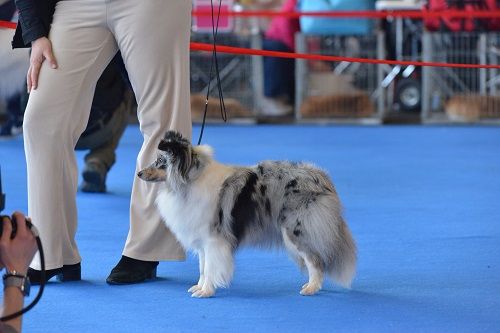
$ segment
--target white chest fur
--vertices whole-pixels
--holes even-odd
[[[223,182],[231,173],[232,169],[214,162],[208,165],[198,179],[187,185],[186,191],[179,193],[173,192],[166,189],[160,190],[158,197],[156,201],[160,213],[166,224],[186,250],[198,250],[211,237],[210,233],[211,225],[216,214],[219,191]]]

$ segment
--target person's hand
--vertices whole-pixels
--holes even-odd
[[[11,239],[12,228],[11,219],[5,216],[0,222],[3,223],[3,231],[0,240],[0,267],[3,266],[9,271],[15,271],[22,275],[26,275],[30,263],[37,250],[37,246],[35,238],[26,225],[26,218],[22,213],[16,212],[11,216],[16,219],[17,225],[17,230],[15,238]]]
[[[28,94],[32,89],[36,90],[38,85],[38,79],[41,66],[45,59],[49,61],[51,68],[56,69],[57,67],[57,63],[52,51],[52,45],[50,41],[47,37],[41,37],[32,42],[31,54],[30,59],[30,66],[27,75],[27,84]]]

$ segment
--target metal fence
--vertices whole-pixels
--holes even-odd
[[[368,64],[341,62],[332,63],[319,61],[296,60],[296,98],[295,105],[296,119],[305,120],[332,120],[339,121],[343,120],[361,122],[379,122],[383,113],[382,106],[377,103],[381,93],[380,85],[382,72],[377,70],[377,66]],[[376,34],[359,36],[316,36],[297,34],[296,39],[297,52],[302,53],[343,56],[350,57],[377,58],[377,49],[380,36]]]
[[[331,121],[338,122],[381,123],[386,112],[392,108],[390,89],[382,84],[390,77],[391,67],[356,63],[296,60],[296,85],[295,120],[312,122]],[[421,72],[422,106],[421,117],[423,122],[500,122],[500,70],[429,67],[422,67]],[[259,102],[263,93],[263,80],[262,57],[255,57],[218,53],[221,82],[229,119],[253,120],[258,116]],[[500,33],[473,33],[469,32],[439,33],[422,32],[422,60],[432,62],[446,62],[478,64],[500,64]],[[318,36],[298,34],[296,38],[296,51],[302,53],[385,59],[385,47],[384,32],[380,31],[372,35],[358,36]],[[197,121],[201,120],[208,85],[212,54],[205,52],[191,52],[191,84],[193,119]],[[217,42],[223,45],[261,49],[262,39],[258,33],[242,34],[231,32],[219,34]],[[208,115],[209,119],[221,119],[215,73],[210,84],[211,89]],[[212,43],[212,34],[193,32],[191,41]]]
[[[255,60],[249,56],[218,53],[217,56],[221,83],[225,104],[229,119],[251,118],[254,114],[256,99],[256,93],[259,89],[255,75],[259,72],[255,67]],[[210,97],[207,118],[212,119],[221,119],[217,83],[217,78],[215,74],[215,67],[211,68],[212,64],[212,53],[206,52],[191,52],[190,61],[190,67],[191,99],[193,120],[198,121],[202,119],[208,86],[210,85]],[[255,36],[229,33],[219,33],[217,37],[217,44],[239,47],[255,47]],[[192,32],[192,42],[213,43],[212,34]],[[210,81],[210,71],[213,75]]]
[[[422,122],[495,122],[500,120],[500,97],[498,93],[500,86],[499,70],[457,68],[425,67],[422,73],[423,102],[422,107]],[[499,33],[453,32],[427,33],[423,35],[423,61],[475,64],[498,64],[500,57],[500,37]]]
[[[486,50],[485,48],[487,63],[493,65],[498,65],[500,62],[500,33],[491,33],[487,35],[486,44]],[[500,70],[496,69],[488,69],[486,76],[486,90],[493,96],[499,96],[500,92]]]

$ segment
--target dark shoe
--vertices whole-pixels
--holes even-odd
[[[81,265],[82,264],[78,263],[73,265],[65,265],[61,268],[46,270],[45,278],[45,282],[49,281],[52,277],[56,276],[58,281],[64,282],[73,281],[81,281]],[[41,280],[41,271],[29,268],[27,273],[30,280],[31,284],[36,285],[40,284]]]
[[[138,283],[143,282],[148,279],[152,279],[156,278],[156,273],[159,262],[157,261],[143,261],[123,256],[119,262],[112,270],[106,281],[109,284],[127,284]]]
[[[90,162],[86,164],[82,174],[84,180],[80,188],[82,192],[95,193],[102,193],[106,192],[106,184],[105,184],[107,173],[107,168],[103,164],[94,162]]]

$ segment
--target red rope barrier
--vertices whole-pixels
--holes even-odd
[[[0,28],[16,29],[17,24],[13,22],[5,21],[0,20]]]
[[[457,63],[422,62],[418,61],[399,61],[361,58],[334,56],[320,55],[285,52],[270,51],[236,47],[217,45],[216,48],[217,52],[234,54],[263,56],[287,58],[328,61],[333,62],[351,62],[375,64],[402,65],[407,66],[412,65],[416,66],[437,67],[471,68],[480,69],[478,68],[489,69],[500,69],[500,65],[463,64]],[[213,52],[213,44],[197,43],[191,42],[191,50]]]
[[[220,16],[255,17],[275,17],[277,16],[294,18],[304,16],[328,17],[335,18],[373,18],[371,19],[395,17],[421,19],[428,18],[438,18],[442,17],[451,18],[500,18],[500,10],[490,11],[479,10],[475,11],[452,10],[430,11],[423,9],[421,10],[387,10],[377,11],[373,10],[365,11],[343,11],[287,12],[252,10],[239,11],[221,10]],[[204,10],[192,11],[192,16],[211,16],[213,12]]]
[[[397,65],[408,66],[412,65],[416,66],[439,67],[469,68],[476,69],[500,69],[500,65],[463,64],[457,63],[422,62],[416,61],[401,61],[346,57],[308,54],[270,51],[236,47],[217,45],[216,48],[217,52],[244,55],[251,55],[275,57],[313,60],[317,60],[335,62],[351,62],[375,64]],[[190,45],[191,50],[196,51],[202,51],[213,52],[213,44],[197,43],[192,42]],[[4,21],[0,21],[0,27],[15,29],[16,25],[15,23]]]
[[[221,10],[219,15],[224,16],[255,17],[273,17],[277,16],[284,17],[293,17],[310,16],[338,18],[390,18],[395,17],[421,19],[428,18],[438,18],[442,17],[451,18],[500,18],[500,10],[489,11],[479,10],[472,11],[456,10],[429,11],[425,9],[420,10],[384,10],[378,11],[374,10],[360,11],[338,11],[284,12],[275,11],[253,10],[235,11],[229,10]],[[192,16],[212,16],[212,11],[206,11],[196,10],[192,12]],[[16,23],[5,21],[0,21],[0,27],[15,29]]]

